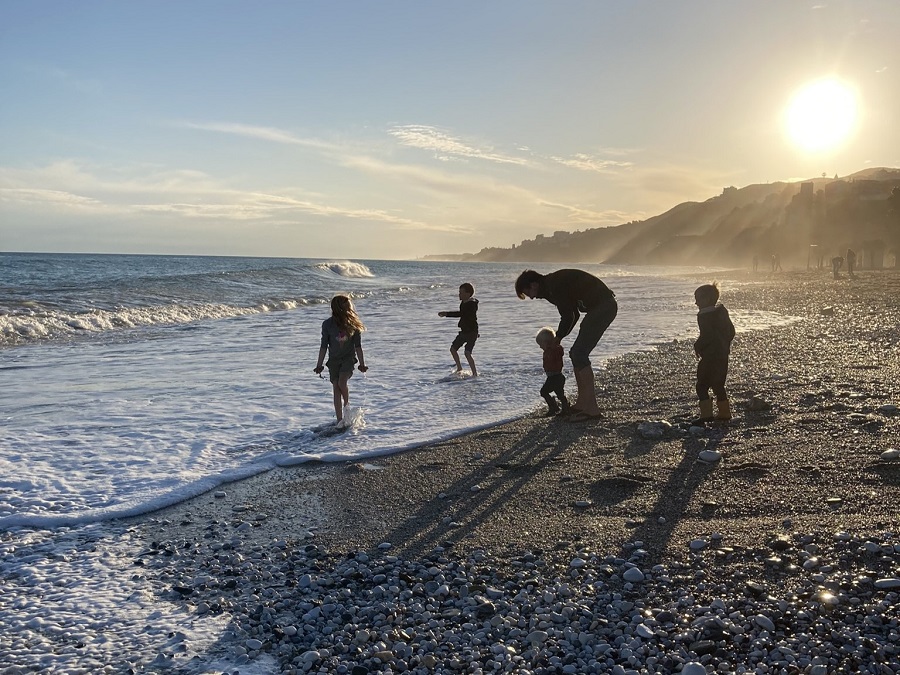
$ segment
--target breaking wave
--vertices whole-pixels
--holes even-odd
[[[369,268],[365,264],[349,261],[341,261],[339,262],[325,262],[316,264],[315,268],[321,270],[331,272],[339,276],[354,278],[370,278],[375,276]]]

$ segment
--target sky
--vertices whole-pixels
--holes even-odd
[[[134,253],[397,259],[509,246],[538,235],[616,225],[657,215],[684,201],[703,201],[729,186],[847,174],[875,166],[900,168],[900,1],[880,0],[770,2],[567,0],[344,1],[118,0],[0,0],[0,251]],[[796,91],[828,77],[853,94],[853,125],[825,147],[809,148],[787,131],[786,112]]]

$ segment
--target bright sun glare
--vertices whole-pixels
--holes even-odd
[[[805,85],[795,93],[785,112],[786,132],[792,141],[805,150],[813,152],[830,150],[837,147],[849,137],[855,128],[857,120],[857,96],[852,88],[836,79],[829,78],[812,82]]]

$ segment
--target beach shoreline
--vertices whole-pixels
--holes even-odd
[[[505,602],[519,616],[510,595],[470,581],[475,569],[508,586],[530,568],[536,587],[551,586],[556,595],[562,578],[592,596],[599,575],[607,587],[618,588],[613,616],[636,612],[635,604],[654,603],[642,610],[654,631],[688,636],[652,657],[586,657],[577,670],[556,670],[549,655],[502,672],[672,672],[696,661],[724,672],[836,672],[852,664],[830,641],[797,662],[791,617],[798,612],[834,613],[820,590],[836,603],[894,615],[867,633],[873,672],[900,672],[887,664],[897,663],[897,592],[890,589],[900,575],[900,462],[891,453],[900,439],[900,273],[862,270],[855,279],[833,280],[822,272],[758,275],[751,284],[729,286],[729,278],[748,281],[747,273],[721,274],[722,300],[729,308],[775,311],[801,319],[789,325],[737,334],[728,379],[736,419],[704,430],[688,428],[695,411],[693,342],[679,341],[611,360],[597,376],[602,421],[580,424],[533,415],[439,443],[362,462],[305,465],[268,472],[126,523],[149,549],[173,551],[197,541],[202,550],[154,562],[171,576],[214,578],[222,573],[221,556],[237,555],[250,582],[237,584],[225,605],[243,607],[266,586],[257,575],[282,560],[272,612],[295,601],[308,608],[338,605],[340,578],[350,585],[346,564],[364,579],[352,600],[353,630],[368,630],[373,622],[355,613],[376,600],[401,616],[426,578],[446,579],[452,570],[470,570],[457,596],[441,598],[446,635],[478,626],[449,618],[480,588],[479,602]],[[424,648],[409,632],[344,646],[336,623],[319,618],[301,636],[284,634],[284,625],[311,619],[308,613],[287,614],[266,624],[241,612],[221,649],[243,663],[266,656],[276,658],[282,672],[349,672],[354,663],[370,672],[457,672],[456,644]],[[764,619],[733,630],[785,646],[783,670],[753,670],[767,659],[736,638],[707,651],[705,630],[659,626],[688,596],[696,621],[734,607],[779,617],[770,629]],[[214,584],[190,591],[184,602],[207,612],[223,591]],[[418,571],[386,592],[378,577],[391,579],[403,565]],[[602,650],[614,632],[583,637],[585,650]],[[647,575],[645,589],[628,582],[632,567]],[[503,639],[520,638],[517,649],[537,648],[515,629]]]
[[[694,363],[690,340],[661,345],[653,351],[617,357],[597,374],[598,398],[605,415],[600,423],[570,424],[536,414],[451,439],[363,462],[315,463],[276,470],[224,486],[179,505],[139,518],[134,522],[202,520],[215,514],[225,518],[235,506],[252,521],[261,538],[322,541],[330,547],[370,550],[387,541],[398,555],[421,555],[448,541],[468,547],[552,547],[559,540],[576,540],[600,532],[620,544],[638,533],[657,557],[677,553],[678,531],[711,531],[717,523],[758,532],[778,530],[786,517],[808,525],[879,525],[872,512],[890,513],[891,500],[881,501],[885,491],[875,492],[869,509],[851,494],[861,475],[898,423],[892,416],[884,417],[877,433],[867,433],[864,419],[844,424],[828,423],[839,411],[822,409],[822,397],[851,403],[882,400],[896,405],[897,344],[882,355],[850,350],[868,316],[890,338],[890,315],[898,311],[890,288],[900,289],[896,271],[861,272],[855,280],[834,281],[819,274],[764,275],[759,285],[729,289],[727,273],[722,283],[726,306],[782,312],[802,319],[793,325],[738,334],[728,379],[737,419],[696,436],[675,428],[658,439],[642,438],[636,425],[656,419],[682,424],[696,416],[693,388]],[[729,494],[732,485],[775,490],[773,499],[787,505],[782,511],[724,503],[714,507],[714,493]],[[832,493],[797,501],[785,486],[776,490],[777,477],[796,464],[809,467],[803,482],[829,486]],[[855,438],[869,444],[865,452],[848,452],[827,458],[833,469],[822,474],[821,442],[840,448]],[[725,461],[707,465],[695,457],[704,448],[721,450]],[[695,468],[700,472],[695,488],[711,485],[689,496],[680,487]],[[753,396],[772,405],[771,411],[748,410]],[[858,385],[881,385],[877,392],[849,391],[854,379]],[[790,280],[801,280],[815,287],[793,290]],[[896,518],[880,518],[882,527],[897,527]],[[841,509],[826,505],[827,498],[844,500]],[[686,515],[691,525],[674,526],[681,515]],[[856,465],[851,473],[843,463],[852,457]],[[785,465],[787,446],[797,450]],[[822,396],[804,390],[824,387]],[[880,297],[874,291],[885,280]]]

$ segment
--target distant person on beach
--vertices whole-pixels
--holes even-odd
[[[833,279],[838,279],[840,276],[839,272],[843,264],[844,260],[841,256],[836,256],[832,258]]]
[[[752,268],[753,272],[757,272],[758,270],[759,256],[755,253],[752,259]]]
[[[547,403],[548,407],[547,416],[554,416],[560,413],[568,414],[569,404],[564,391],[566,379],[563,373],[563,362],[564,350],[557,340],[555,331],[549,327],[544,327],[536,335],[536,341],[543,351],[543,366],[546,376],[546,380],[539,393]],[[550,395],[555,394],[556,398]]]
[[[361,332],[365,330],[365,326],[355,311],[350,297],[346,295],[335,295],[331,301],[332,316],[322,323],[321,345],[316,366],[314,372],[321,375],[324,369],[323,361],[328,368],[330,381],[333,387],[333,399],[337,422],[342,422],[344,409],[349,403],[348,381],[358,360],[358,370],[364,374],[368,370],[361,345]],[[327,351],[328,361],[324,362]]]
[[[697,317],[700,334],[694,345],[694,350],[699,360],[697,371],[696,391],[699,399],[700,415],[696,423],[703,424],[714,419],[726,421],[731,419],[731,409],[725,386],[731,344],[735,334],[735,329],[725,306],[718,302],[720,294],[718,286],[716,282],[696,288],[694,295],[698,311]],[[708,392],[711,388],[716,398],[717,413],[713,416],[713,403]]]
[[[596,276],[578,269],[563,269],[544,275],[532,270],[526,270],[520,274],[515,283],[515,291],[519,298],[544,299],[556,306],[561,318],[554,339],[559,344],[574,328],[580,317],[580,311],[585,313],[576,339],[569,351],[577,384],[577,400],[569,410],[568,421],[582,422],[600,418],[600,412],[596,399],[594,375],[590,360],[590,354],[617,315],[617,305],[614,293]]]
[[[780,254],[775,252],[772,256],[772,272],[778,271],[782,271],[782,268],[780,260]]]
[[[458,326],[460,330],[458,334],[451,344],[450,351],[455,363],[457,372],[462,372],[462,367],[458,352],[459,348],[465,345],[464,355],[470,367],[473,378],[478,376],[474,358],[472,354],[475,343],[479,336],[479,331],[477,319],[478,301],[474,296],[474,286],[467,282],[460,285],[459,292],[460,306],[458,311],[439,311],[437,316],[444,317],[459,318]]]
[[[848,248],[846,255],[846,259],[848,275],[850,277],[854,277],[854,271],[856,259],[856,255],[854,251]]]

